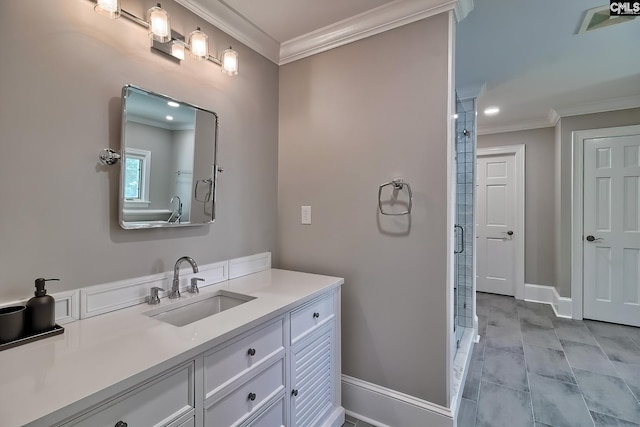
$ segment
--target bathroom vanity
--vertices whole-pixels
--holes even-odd
[[[178,327],[147,315],[151,306],[144,304],[68,324],[63,335],[0,353],[0,412],[3,426],[166,426],[170,427],[205,426],[341,426],[345,420],[340,395],[340,289],[344,279],[272,269],[231,280],[202,290],[198,298],[222,290],[254,297],[242,304],[206,318]],[[159,306],[173,304],[164,298]]]

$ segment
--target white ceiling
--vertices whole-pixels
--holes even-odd
[[[276,41],[280,43],[284,42],[370,10],[387,3],[391,3],[394,0],[272,0],[266,1],[244,0],[224,0],[223,2],[258,27]],[[203,4],[210,3],[218,0],[199,0]]]
[[[561,116],[640,106],[640,19],[576,35],[587,9],[604,5],[605,0],[448,0],[175,0],[279,65],[317,53],[448,10],[455,10],[459,22],[456,33],[456,87],[461,94],[486,89],[478,99],[478,132],[485,133],[550,126]],[[501,107],[501,113],[493,117],[485,117],[481,111],[492,105]]]
[[[565,116],[626,107],[640,106],[640,19],[576,35],[587,9],[605,5],[605,0],[475,0],[473,9],[457,27],[456,38],[456,87],[463,92],[465,88],[478,87],[486,83],[486,91],[478,100],[478,124],[480,133],[549,126],[555,123],[556,115]],[[491,117],[484,116],[482,112],[487,106],[501,107],[501,114]]]

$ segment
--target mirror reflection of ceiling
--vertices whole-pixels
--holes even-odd
[[[180,104],[178,107],[168,106],[168,101],[158,97],[152,97],[140,92],[132,91],[129,95],[130,102],[127,102],[127,119],[133,121],[158,127],[171,130],[191,130],[195,128],[195,110],[191,107]],[[172,120],[167,119],[168,115],[174,119]]]
[[[582,114],[601,110],[640,107],[640,18],[577,34],[588,10],[605,4],[603,0],[474,0],[474,8],[464,20],[458,24],[456,35],[456,85],[457,89],[478,88],[486,83],[486,91],[478,100],[478,133],[488,133],[516,128],[531,128],[549,126],[554,122],[554,112],[560,116]],[[490,117],[481,112],[486,108],[494,105],[500,107],[500,114]]]

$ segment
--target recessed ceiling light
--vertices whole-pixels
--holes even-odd
[[[169,101],[167,104],[172,107],[179,107],[180,104],[176,102],[172,101]]]
[[[497,115],[500,111],[501,110],[497,107],[489,107],[484,110],[484,114],[487,115],[491,116],[492,115]]]
[[[173,116],[167,115],[166,118],[168,121],[172,121],[174,118]]]

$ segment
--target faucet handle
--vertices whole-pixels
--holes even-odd
[[[150,295],[148,299],[148,304],[151,305],[156,305],[160,303],[160,300],[158,292],[160,291],[164,291],[164,289],[159,287],[152,287],[150,290]]]
[[[188,290],[191,293],[199,293],[199,289],[197,283],[199,281],[203,281],[206,279],[201,278],[193,277],[195,278],[191,278],[191,284]]]

